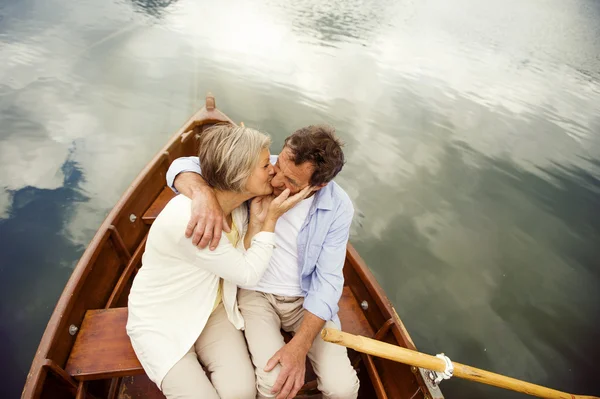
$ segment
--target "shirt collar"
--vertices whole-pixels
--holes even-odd
[[[329,210],[333,209],[333,188],[334,182],[329,182],[328,184],[315,193],[315,200],[313,205],[315,209]]]

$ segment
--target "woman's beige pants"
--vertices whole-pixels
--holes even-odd
[[[204,329],[192,348],[166,375],[162,383],[162,392],[169,399],[252,399],[256,397],[256,388],[254,367],[251,362],[243,332],[236,329],[228,319],[222,302],[211,315]],[[210,375],[210,380],[201,366],[204,365]]]

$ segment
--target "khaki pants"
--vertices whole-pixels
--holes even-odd
[[[271,357],[285,344],[280,329],[293,334],[301,325],[304,313],[303,305],[304,297],[285,297],[249,290],[240,289],[238,293],[238,304],[245,321],[245,334],[252,360],[255,367],[258,392],[258,398],[266,398],[275,397],[271,390],[281,369],[279,364],[271,372],[265,372],[264,368]],[[345,347],[326,342],[318,335],[309,351],[308,355],[318,379],[318,388],[325,398],[353,399],[357,397],[359,386],[359,380],[349,360]],[[333,322],[328,321],[324,327],[337,328]]]
[[[250,360],[243,333],[235,328],[228,319],[222,302],[211,315],[204,329],[198,339],[187,354],[167,373],[162,383],[162,392],[169,399],[252,399],[256,397],[256,389],[254,369]],[[203,369],[203,364],[210,374],[210,381]]]

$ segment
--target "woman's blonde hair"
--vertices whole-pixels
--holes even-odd
[[[244,191],[247,180],[258,163],[261,151],[266,148],[268,149],[271,143],[270,137],[252,128],[234,126],[229,124],[220,124],[205,130],[201,135],[199,141],[199,160],[203,177],[210,186],[218,190],[240,192]]]

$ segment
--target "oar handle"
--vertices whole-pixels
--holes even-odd
[[[421,368],[442,372],[447,368],[444,360],[437,357],[387,343],[361,336],[354,335],[326,327],[321,333],[323,340],[347,347],[357,351]],[[600,399],[594,396],[574,395],[516,379],[458,363],[452,362],[454,369],[453,375],[457,377],[515,391],[547,399]]]

